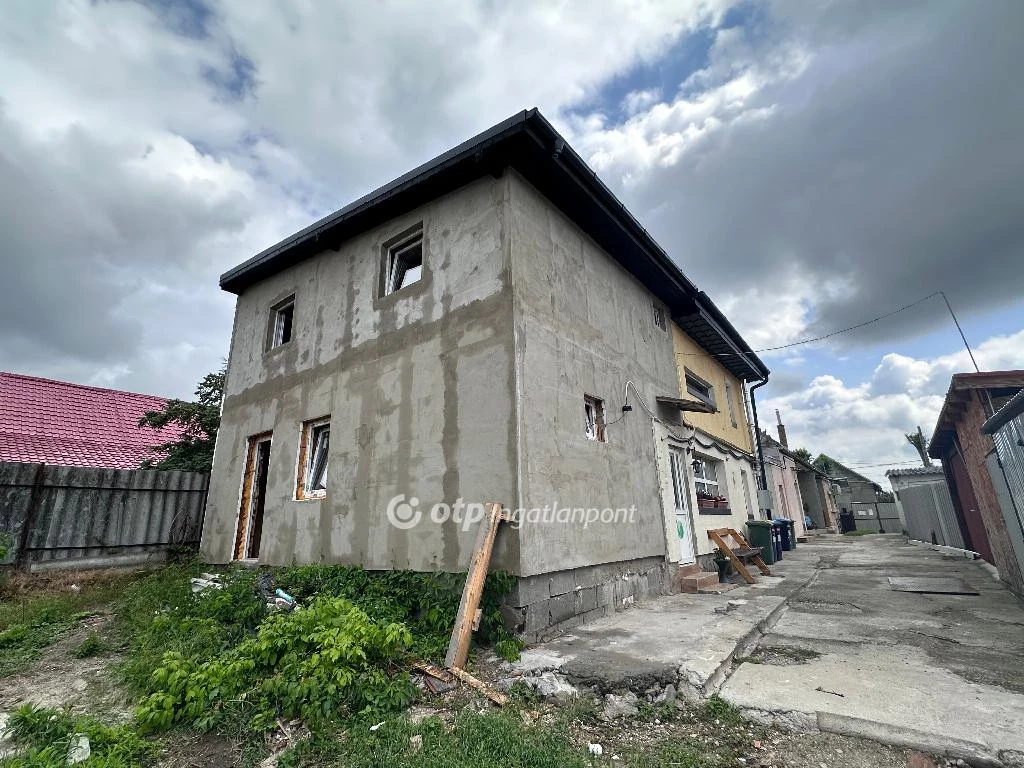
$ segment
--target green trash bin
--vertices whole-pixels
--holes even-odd
[[[760,547],[761,551],[760,555],[763,561],[768,565],[774,564],[776,561],[772,537],[773,537],[773,523],[770,521],[761,521],[753,520],[747,522],[748,540],[752,547]]]

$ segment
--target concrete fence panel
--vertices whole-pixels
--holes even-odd
[[[161,559],[171,547],[196,545],[200,537],[209,477],[206,473],[153,470],[125,470],[0,462],[0,535],[7,543],[6,563],[18,562],[31,566],[92,565]]]

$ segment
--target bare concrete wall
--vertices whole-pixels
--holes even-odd
[[[483,179],[265,280],[238,297],[222,424],[216,451],[202,550],[207,561],[224,562],[231,558],[248,437],[273,430],[260,561],[265,563],[316,562],[360,563],[369,568],[465,570],[472,550],[476,527],[423,522],[406,531],[389,524],[385,511],[389,500],[400,494],[417,498],[424,514],[437,502],[497,500],[516,507],[516,433],[513,406],[515,389],[508,242],[508,179]],[[294,500],[301,425],[305,421],[330,415],[332,427],[327,496],[324,500]],[[420,282],[388,297],[378,295],[384,243],[421,221],[424,229],[424,275]],[[293,341],[269,352],[263,351],[270,307],[293,292],[296,297]],[[518,536],[508,529],[499,537],[494,566],[519,571]]]
[[[654,324],[650,293],[524,180],[513,174],[511,185],[511,234],[519,424],[520,498],[523,508],[560,507],[610,509],[636,507],[634,522],[586,526],[555,521],[527,523],[520,532],[522,576],[665,555],[665,526],[659,489],[652,423],[631,392],[633,411],[607,429],[607,443],[586,440],[584,425],[584,394],[603,398],[609,423],[620,417],[626,380],[631,380],[653,409],[655,395],[676,395],[678,388],[671,335]]]

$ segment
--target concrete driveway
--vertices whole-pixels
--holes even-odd
[[[808,583],[788,596],[788,609],[722,686],[720,695],[757,719],[780,722],[799,729],[816,729],[865,737],[965,759],[973,764],[1024,766],[1024,605],[978,563],[904,542],[900,536],[823,537],[807,548],[819,555],[818,569]],[[888,577],[955,577],[978,595],[926,594],[891,590]]]

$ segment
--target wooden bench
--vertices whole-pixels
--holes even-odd
[[[727,528],[708,530],[708,536],[716,545],[730,560],[734,568],[748,584],[753,584],[755,580],[747,568],[744,561],[748,560],[756,566],[763,575],[772,575],[760,555],[762,547],[752,547],[746,539],[735,529]],[[731,538],[734,543],[731,547],[726,538]]]

